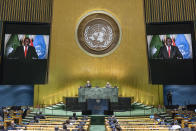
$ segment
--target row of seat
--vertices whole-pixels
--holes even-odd
[[[175,121],[177,122],[182,125],[180,126],[183,128],[187,127],[190,128],[195,128],[196,126],[196,113],[192,111],[184,110],[170,110],[172,111],[167,111],[174,116],[174,123]]]
[[[18,129],[36,130],[56,130],[54,129],[62,130],[65,123],[66,123],[66,124],[67,130],[72,131],[77,131],[77,130],[82,128],[82,130],[87,131],[89,131],[90,126],[90,122],[91,122],[89,117],[86,117],[85,119],[82,117],[78,117],[78,119],[76,120],[69,120],[69,117],[59,116],[45,116],[45,119],[40,119],[38,123],[29,123],[28,125],[24,125],[21,127],[15,127]],[[71,122],[69,124],[65,122],[67,121]]]
[[[106,131],[110,131],[114,130],[114,127],[116,131],[120,130],[124,131],[125,130],[161,130],[165,131],[169,130],[169,126],[165,125],[158,125],[158,123],[156,120],[152,119],[148,118],[150,117],[118,117],[112,118],[106,117],[105,120],[105,125]],[[121,128],[117,127],[113,126],[113,124],[121,126],[119,127]],[[116,118],[116,123],[112,123],[113,119],[115,121]]]

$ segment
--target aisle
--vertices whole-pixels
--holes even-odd
[[[90,127],[90,131],[105,131],[105,125],[91,125]]]

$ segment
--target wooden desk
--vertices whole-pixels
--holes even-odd
[[[13,116],[12,119],[14,120],[15,124],[17,124],[21,125],[22,123],[22,119],[21,115],[17,116]]]
[[[4,128],[7,129],[8,125],[10,125],[13,120],[11,119],[5,119],[4,122]]]

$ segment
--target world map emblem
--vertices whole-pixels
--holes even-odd
[[[76,33],[77,41],[79,45],[84,51],[93,55],[101,56],[105,54],[111,53],[118,45],[120,40],[120,34],[121,36],[119,24],[117,22],[113,17],[107,14],[98,12],[96,12],[91,14],[90,14],[83,18],[80,22],[77,28]]]

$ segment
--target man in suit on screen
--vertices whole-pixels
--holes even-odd
[[[14,55],[11,56],[11,58],[14,57],[14,59],[25,60],[39,59],[38,58],[38,56],[36,51],[34,47],[29,45],[30,43],[30,39],[26,37],[24,40],[22,45],[17,47],[15,53],[14,51]],[[8,57],[9,59],[9,56]]]
[[[158,53],[158,58],[165,59],[183,59],[183,57],[177,46],[173,46],[172,43],[172,39],[169,37],[167,37],[166,40],[166,44],[160,48],[159,55]]]

